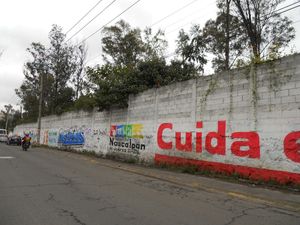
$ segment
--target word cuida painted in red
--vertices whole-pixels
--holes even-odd
[[[201,154],[204,150],[213,155],[225,156],[227,154],[226,150],[226,146],[230,146],[229,149],[233,156],[242,157],[246,157],[251,159],[258,160],[261,158],[260,139],[259,135],[256,131],[226,133],[226,121],[218,121],[217,126],[217,131],[210,131],[205,134],[202,132],[203,122],[200,121],[196,123],[194,132],[181,132],[173,130],[173,123],[164,123],[159,126],[157,132],[157,143],[159,148],[164,150],[171,151],[171,150],[189,153],[193,152]],[[155,163],[160,164],[193,165],[205,170],[215,170],[213,171],[229,174],[238,174],[244,177],[248,177],[255,180],[276,180],[280,183],[295,183],[300,184],[300,174],[293,171],[283,171],[258,167],[252,167],[245,165],[230,164],[225,162],[218,162],[201,160],[190,158],[185,158],[155,153]],[[300,131],[294,131],[287,134],[283,140],[282,146],[283,152],[287,159],[291,163],[300,163]],[[229,137],[231,144],[225,145]],[[175,136],[175,140],[171,139]]]
[[[226,155],[226,137],[230,137],[232,141],[230,148],[232,154],[239,157],[246,157],[256,159],[260,159],[260,138],[258,133],[254,131],[242,132],[234,132],[230,134],[226,134],[226,121],[218,121],[217,126],[217,131],[209,131],[205,137],[202,131],[203,126],[203,121],[196,122],[195,137],[193,140],[193,131],[185,132],[173,131],[173,123],[164,123],[159,126],[157,133],[157,143],[160,148],[166,150],[176,149],[178,151],[202,153],[205,150],[213,155]],[[292,132],[287,135],[284,140],[283,147],[285,155],[291,160],[295,162],[300,162],[300,144],[296,141],[300,141],[300,131],[296,132]],[[167,130],[172,131],[175,137],[175,142],[170,140],[168,142],[164,137],[164,132]],[[193,143],[195,148],[193,150]]]

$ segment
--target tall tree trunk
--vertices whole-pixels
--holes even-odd
[[[252,44],[252,47],[254,59],[255,61],[259,61],[260,59],[260,55],[259,48],[256,41],[255,40]]]

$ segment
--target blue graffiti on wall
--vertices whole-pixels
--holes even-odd
[[[61,133],[59,134],[58,143],[60,143],[64,145],[83,145],[84,143],[84,134],[81,132],[70,132],[66,133]]]

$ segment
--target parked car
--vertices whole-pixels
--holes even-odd
[[[8,145],[14,144],[18,145],[21,145],[22,139],[20,136],[16,135],[11,135],[13,136],[8,137],[7,142]]]
[[[7,131],[4,129],[0,129],[0,142],[7,142]]]

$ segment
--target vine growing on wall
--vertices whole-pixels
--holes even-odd
[[[231,129],[231,125],[233,110],[233,73],[229,73],[229,84],[230,96],[229,111],[229,117],[230,131]]]
[[[216,78],[212,78],[209,83],[208,88],[204,93],[202,96],[201,101],[200,99],[201,107],[201,112],[202,114],[205,108],[206,108],[207,100],[208,96],[213,93],[214,93],[218,86],[217,81],[219,80]]]
[[[254,127],[256,131],[257,125],[257,105],[259,98],[258,92],[257,75],[257,65],[255,64],[254,63],[251,67],[250,80],[251,78],[251,91],[252,103],[253,109]]]
[[[284,72],[279,70],[275,63],[277,61],[271,60],[273,61],[268,61],[268,64],[267,64],[270,71],[269,76],[269,90],[274,92],[275,93],[281,90],[281,87],[288,82],[295,73],[295,71],[294,71],[290,73],[284,73]],[[282,62],[279,60],[277,60],[278,63]]]
[[[254,121],[254,128],[256,131],[257,125],[257,106],[259,98],[258,89],[257,73],[257,69],[258,63],[256,62],[252,62],[249,66],[245,67],[245,77],[249,82],[249,88],[251,99],[252,109],[252,113]]]

